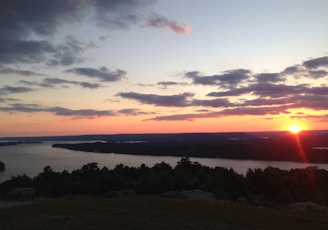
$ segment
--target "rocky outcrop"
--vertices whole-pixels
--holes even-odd
[[[30,201],[35,200],[36,196],[36,193],[34,188],[28,187],[26,188],[16,188],[12,190],[8,193],[8,199],[14,201]]]
[[[180,192],[173,191],[167,192],[162,194],[161,197],[168,198],[182,199],[199,200],[214,200],[216,199],[214,194],[200,190],[184,190]]]
[[[312,210],[319,211],[327,211],[328,213],[328,208],[317,204],[312,202],[297,202],[288,205],[283,208],[283,210],[291,211],[295,212],[299,212]]]

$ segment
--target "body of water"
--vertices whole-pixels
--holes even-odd
[[[99,167],[101,168],[105,166],[110,169],[121,163],[127,166],[134,167],[138,167],[142,164],[152,167],[153,165],[164,161],[174,167],[181,157],[163,156],[142,156],[122,154],[105,154],[99,153],[83,152],[51,147],[54,142],[43,142],[45,143],[28,144],[24,144],[12,146],[4,146],[0,147],[0,160],[6,164],[6,169],[4,172],[0,172],[0,183],[12,177],[12,176],[25,174],[28,176],[33,177],[42,172],[44,167],[50,165],[54,171],[61,171],[66,170],[70,172],[75,169],[79,169],[85,164],[93,162],[97,162]],[[214,158],[191,158],[192,161],[196,161],[203,165],[214,167],[218,166],[221,167],[233,168],[236,172],[245,175],[248,169],[262,168],[263,169],[269,166],[276,167],[281,169],[304,168],[310,166],[315,166],[328,170],[328,164],[310,164],[291,162],[269,161],[241,160],[235,160]],[[65,143],[63,142],[55,142],[58,143]]]

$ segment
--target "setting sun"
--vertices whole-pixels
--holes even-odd
[[[302,130],[301,126],[295,124],[288,127],[288,129],[289,131],[295,134],[299,133],[301,130],[302,132]]]

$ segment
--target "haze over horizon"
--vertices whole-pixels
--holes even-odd
[[[285,130],[292,124],[300,125],[302,129],[317,130],[328,130],[328,13],[328,2],[323,0],[251,1],[235,0],[231,1],[157,0],[127,0],[123,1],[107,0],[29,0],[0,1],[0,137],[17,136],[44,136],[98,134],[143,133],[233,132],[244,131],[270,131]]]

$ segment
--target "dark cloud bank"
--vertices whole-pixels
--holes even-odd
[[[79,25],[87,20],[97,26],[106,30],[121,29],[125,29],[131,26],[135,26],[159,28],[167,28],[178,34],[182,34],[186,32],[187,26],[165,17],[156,13],[150,13],[153,0],[126,0],[122,1],[114,0],[30,0],[2,0],[0,4],[0,65],[24,63],[43,63],[49,66],[67,66],[83,62],[83,51],[95,45],[91,43],[83,43],[71,35],[66,36],[63,40],[58,43],[54,42],[52,38],[60,29],[65,28],[71,25]]]

